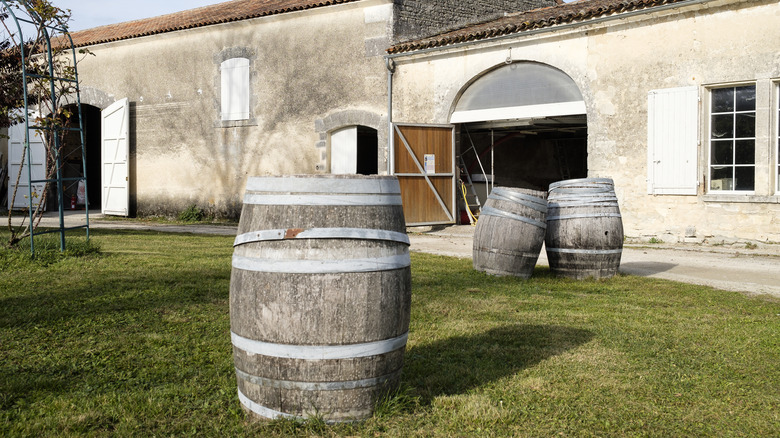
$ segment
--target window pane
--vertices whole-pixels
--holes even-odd
[[[712,113],[725,112],[730,112],[734,110],[734,88],[723,88],[721,89],[716,89],[712,90]]]
[[[716,115],[712,116],[712,124],[711,135],[713,139],[724,138],[733,138],[733,114],[726,114],[724,115]]]
[[[730,140],[726,141],[712,141],[712,164],[717,165],[729,165],[733,164],[733,142]]]
[[[749,113],[745,114],[736,114],[736,123],[735,138],[750,138],[755,137],[755,113]]]
[[[711,170],[711,179],[710,190],[732,190],[732,177],[733,167],[713,167]]]
[[[740,87],[736,88],[736,111],[754,111],[756,107],[755,101],[756,97],[755,86],[747,86],[745,87]]]
[[[734,190],[754,190],[755,176],[755,168],[752,166],[745,167],[735,167],[735,186]]]
[[[754,140],[739,140],[735,142],[735,160],[736,164],[755,164],[755,144]]]

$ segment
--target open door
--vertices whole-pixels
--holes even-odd
[[[129,167],[128,163],[129,151],[129,100],[125,98],[114,103],[101,112],[102,156],[102,213],[106,215],[129,216]]]
[[[38,131],[30,129],[30,167],[28,173],[28,158],[25,153],[25,124],[21,123],[10,127],[8,132],[9,138],[8,146],[9,150],[8,171],[9,182],[8,187],[8,210],[30,208],[30,181],[40,181],[46,179],[46,153],[42,137]],[[45,187],[45,183],[32,183],[33,202],[31,207],[35,208],[39,203]],[[17,184],[17,177],[21,168],[21,175]],[[16,193],[14,198],[15,189]]]
[[[424,125],[394,125],[393,173],[399,180],[405,219],[408,225],[455,224],[455,172],[454,127],[450,126]]]

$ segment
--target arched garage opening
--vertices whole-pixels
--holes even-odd
[[[457,151],[459,158],[459,177],[468,187],[468,202],[473,210],[484,201],[494,185],[542,190],[547,190],[550,183],[565,179],[587,177],[587,123],[585,103],[577,85],[568,75],[549,65],[533,62],[513,62],[490,71],[477,79],[463,92],[456,105],[450,120],[457,128]],[[461,200],[461,210],[465,209],[465,202]]]

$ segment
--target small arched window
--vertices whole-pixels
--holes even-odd
[[[330,166],[332,174],[357,174],[370,175],[378,173],[378,147],[377,130],[363,126],[350,126],[333,131],[330,136]]]
[[[221,78],[221,121],[232,121],[249,119],[250,103],[250,61],[246,58],[233,58],[223,61],[220,66]]]

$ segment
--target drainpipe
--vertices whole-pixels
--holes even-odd
[[[392,112],[393,108],[392,103],[393,77],[396,67],[394,60],[387,56],[385,56],[385,61],[388,72],[387,78],[388,90],[388,104],[387,108],[388,130],[388,148],[387,167],[388,175],[392,175],[394,164],[394,137]]]

